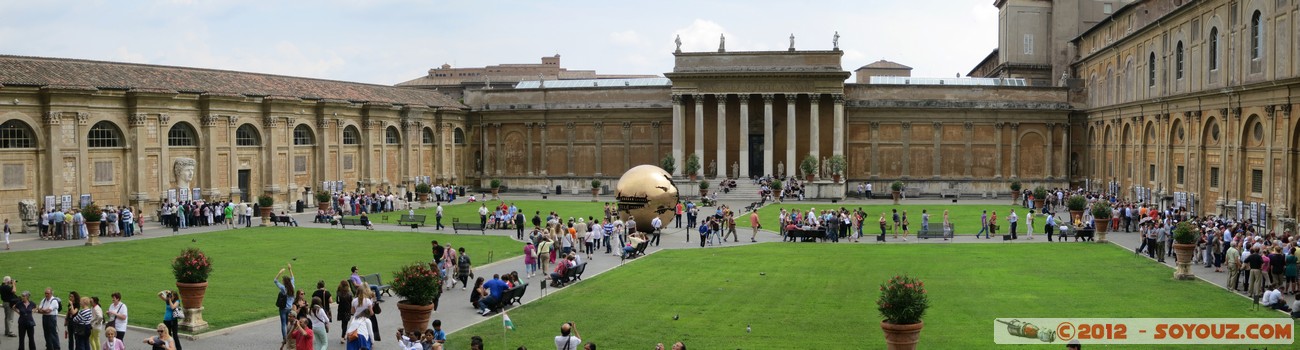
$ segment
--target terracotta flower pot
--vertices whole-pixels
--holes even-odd
[[[1177,264],[1175,275],[1175,278],[1182,280],[1187,280],[1194,279],[1194,274],[1190,269],[1191,261],[1196,249],[1196,244],[1190,244],[1174,243],[1173,247],[1175,251]]]
[[[833,181],[835,183],[839,183],[841,179],[841,175],[837,174],[833,174],[835,175],[832,175]]]
[[[319,203],[318,204],[318,209],[323,211],[324,210],[328,210],[330,207],[330,203],[328,202],[321,202]]]
[[[426,329],[428,327],[434,307],[434,305],[419,305],[407,304],[399,301],[396,305],[399,311],[404,329]]]
[[[87,246],[93,246],[101,244],[99,240],[100,230],[100,221],[87,221],[85,224],[87,228],[87,240],[85,244]]]
[[[892,196],[894,204],[894,205],[898,205],[901,196],[901,192],[899,191],[892,191]]]
[[[919,333],[924,326],[923,322],[912,324],[893,324],[882,321],[881,326],[887,345],[887,349],[894,350],[911,350],[916,348],[916,345],[919,341]]]
[[[190,283],[175,282],[180,294],[183,306],[187,309],[196,309],[201,308],[205,296],[208,282]]]
[[[1072,223],[1076,221],[1081,221],[1082,219],[1083,214],[1083,210],[1070,210],[1070,219]],[[1040,207],[1037,208],[1041,208],[1041,205]]]
[[[269,226],[270,220],[271,215],[273,208],[269,207],[260,207],[260,213],[262,220],[260,226]]]

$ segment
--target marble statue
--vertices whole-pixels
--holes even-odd
[[[39,225],[38,220],[41,214],[37,206],[36,200],[30,199],[24,199],[19,201],[20,217],[23,223],[19,229],[19,232],[26,232],[26,226],[35,226]]]
[[[706,174],[714,174],[712,175],[716,177],[718,176],[717,169],[717,161],[716,159],[711,161],[708,167]]]
[[[734,177],[738,177],[739,176],[738,167],[738,162],[733,162],[732,166],[731,167],[731,171],[730,175]]]
[[[833,37],[833,49],[835,50],[839,50],[838,43],[840,36],[837,31],[836,31]]]
[[[680,35],[677,35],[675,39],[676,48],[675,52],[681,53],[681,47],[682,43],[680,37]]]
[[[174,159],[173,168],[176,184],[176,188],[183,189],[190,189],[196,173],[196,167],[197,163],[195,159],[184,157],[179,157]]]
[[[829,157],[823,157],[820,163],[821,170],[820,177],[823,178],[829,178],[830,176]]]
[[[720,52],[724,52],[725,50],[725,34],[720,34],[720,43],[718,51]]]
[[[662,227],[666,227],[675,218],[674,207],[679,199],[679,194],[670,174],[661,168],[653,165],[640,165],[633,168],[624,173],[617,183],[616,188],[617,209],[622,219],[634,218],[636,222],[636,229],[641,232],[652,232],[652,220],[656,217],[660,218]]]
[[[777,174],[776,175],[777,178],[784,178],[785,176],[784,170],[785,168],[783,161],[779,161],[777,166],[776,169]]]
[[[795,37],[792,32],[789,38],[789,51],[795,51]]]

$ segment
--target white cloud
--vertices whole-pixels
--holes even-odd
[[[710,51],[717,50],[720,42],[720,36],[726,34],[725,30],[722,26],[715,22],[701,19],[696,19],[688,26],[675,30],[673,34],[680,37],[682,44],[681,46],[683,51]],[[727,42],[732,48],[736,44],[734,36]]]

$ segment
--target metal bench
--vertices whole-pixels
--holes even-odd
[[[481,232],[481,234],[485,234],[485,228],[478,223],[463,223],[457,218],[452,218],[452,226],[455,233],[459,233],[460,230],[465,230],[472,231],[476,230]]]
[[[426,221],[426,215],[403,215],[398,218],[397,224],[403,226],[408,225],[412,225],[412,227],[421,226],[425,225]]]
[[[346,229],[347,225],[360,226],[366,226],[366,224],[362,221],[360,217],[342,217],[338,219],[338,223],[342,228]]]
[[[379,273],[374,273],[362,277],[363,282],[375,287],[378,288],[379,294],[392,296],[391,287],[390,285],[383,284]]]
[[[955,225],[951,226],[947,229],[942,228],[942,224],[940,224],[938,229],[932,228],[927,230],[925,229],[919,230],[917,233],[917,238],[923,239],[936,238],[941,238],[945,240],[954,238]]]

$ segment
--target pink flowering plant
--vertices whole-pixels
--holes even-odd
[[[413,263],[402,267],[395,273],[391,286],[394,292],[403,297],[402,303],[412,305],[430,305],[440,295],[442,288],[442,280],[439,274],[439,269],[435,266],[431,266],[427,263]]]
[[[206,282],[209,275],[212,269],[210,258],[204,252],[197,248],[186,248],[173,260],[172,264],[173,272],[177,282],[186,283],[197,283]]]
[[[880,287],[881,294],[877,303],[879,311],[885,322],[893,324],[913,324],[920,323],[923,315],[928,307],[928,296],[921,280],[903,275],[894,277]]]

